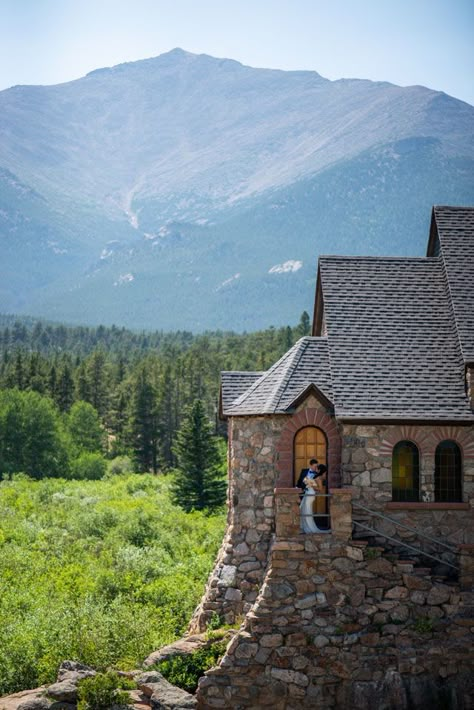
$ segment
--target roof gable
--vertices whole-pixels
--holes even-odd
[[[229,416],[239,416],[257,414],[263,414],[286,413],[298,398],[310,385],[314,385],[325,400],[331,402],[332,396],[331,375],[330,371],[327,340],[323,338],[304,337],[299,340],[278,362],[250,386],[247,390],[224,409],[223,414]]]

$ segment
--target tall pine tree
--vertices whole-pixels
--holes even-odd
[[[212,434],[212,426],[206,414],[202,400],[197,399],[187,411],[182,424],[177,434],[174,449],[178,464],[178,470],[173,481],[172,496],[175,502],[188,512],[192,510],[215,509],[224,503],[226,495],[226,482],[223,478],[220,470],[221,458],[219,452],[217,440]]]

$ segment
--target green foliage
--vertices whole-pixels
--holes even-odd
[[[131,459],[127,456],[117,456],[107,463],[107,476],[121,475],[125,474],[129,474],[133,472],[133,467]]]
[[[222,622],[220,616],[215,612],[211,613],[211,617],[206,626],[207,630],[213,631],[220,628],[222,626]]]
[[[227,642],[217,642],[189,654],[181,655],[176,655],[160,662],[152,667],[157,670],[171,683],[190,693],[194,693],[198,684],[199,678],[203,676],[206,671],[217,664],[219,660],[225,653]]]
[[[72,461],[70,468],[72,478],[83,480],[98,480],[104,477],[107,467],[107,463],[101,454],[85,451]]]
[[[95,676],[81,680],[78,684],[78,695],[79,701],[77,706],[77,710],[110,710],[113,706],[127,708],[130,702],[130,695],[122,689],[122,683],[120,677],[114,672],[110,671],[106,673],[99,673]]]
[[[79,451],[94,452],[100,452],[102,449],[103,431],[98,413],[90,403],[83,401],[77,401],[72,406],[69,414],[66,419],[68,429],[73,443]]]
[[[420,617],[416,619],[413,625],[414,630],[420,633],[431,633],[433,630],[433,619],[424,617]]]
[[[195,336],[184,331],[174,333],[152,332],[138,333],[115,327],[73,328],[27,319],[18,320],[0,315],[0,390],[17,388],[22,391],[34,391],[50,398],[62,413],[67,413],[76,402],[87,402],[97,411],[107,442],[107,453],[111,456],[130,455],[140,471],[156,470],[163,467],[174,468],[177,461],[173,449],[177,432],[181,426],[186,408],[199,398],[203,401],[206,414],[212,423],[214,434],[226,435],[225,425],[216,418],[220,370],[258,370],[268,368],[292,346],[295,340],[308,332],[309,322],[307,314],[303,313],[297,326],[240,334],[219,331]]]
[[[59,665],[66,658],[74,658],[101,671],[111,668],[126,670],[134,668],[153,650],[174,640],[183,633],[201,595],[224,531],[225,523],[223,514],[212,516],[197,512],[187,514],[170,502],[168,477],[132,474],[95,481],[51,479],[37,481],[21,476],[0,482],[0,695],[53,682]]]
[[[212,510],[222,505],[225,500],[226,490],[226,482],[221,473],[222,461],[216,438],[212,434],[212,427],[206,415],[203,402],[198,398],[187,411],[183,422],[177,434],[174,450],[178,461],[178,471],[174,476],[172,490],[173,500],[186,511],[207,509]]]
[[[0,474],[21,471],[35,478],[46,476],[61,476],[67,473],[68,465],[67,444],[58,412],[51,401],[36,392],[13,390],[0,391]]]

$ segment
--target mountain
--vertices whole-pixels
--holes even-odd
[[[311,310],[317,257],[322,253],[422,255],[432,204],[473,204],[474,195],[474,107],[446,95],[420,86],[405,87],[357,79],[327,80],[315,72],[255,69],[231,60],[193,54],[177,49],[158,57],[94,71],[79,80],[55,86],[16,86],[0,93],[0,311],[22,313],[69,321],[169,329],[232,328],[242,330],[297,321],[302,309]]]

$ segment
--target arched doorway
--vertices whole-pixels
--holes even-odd
[[[305,426],[296,433],[294,440],[293,474],[294,486],[299,477],[301,470],[308,467],[309,459],[316,458],[318,462],[327,465],[327,439],[325,433],[319,428],[315,426]]]

